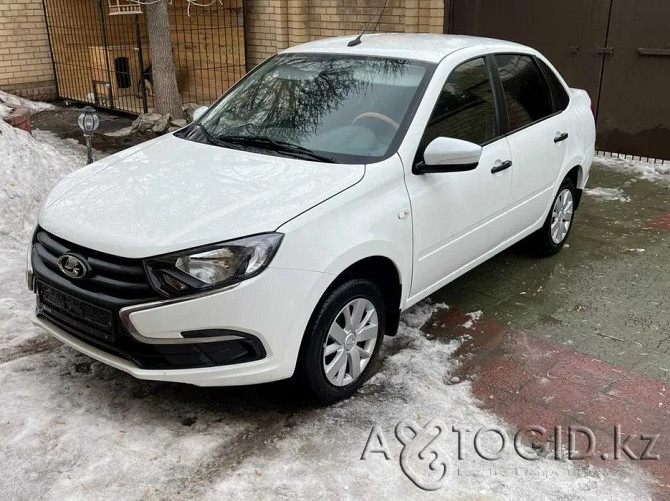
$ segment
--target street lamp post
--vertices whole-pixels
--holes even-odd
[[[92,150],[92,138],[99,125],[99,119],[94,108],[90,106],[86,106],[78,118],[78,125],[83,132],[86,140],[87,152],[87,164],[93,163]]]

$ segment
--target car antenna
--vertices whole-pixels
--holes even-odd
[[[348,42],[347,46],[352,47],[356,46],[362,43],[361,37],[366,33],[369,22],[368,21],[359,35],[354,39]],[[381,10],[374,28],[373,33],[376,32],[378,25],[388,3],[388,0],[386,0]]]

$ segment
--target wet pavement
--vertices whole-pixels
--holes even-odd
[[[514,331],[530,330],[539,336],[615,365],[620,365],[648,377],[670,382],[670,210],[670,187],[660,182],[630,181],[632,176],[595,167],[588,186],[611,187],[625,186],[623,191],[632,201],[605,200],[587,195],[583,197],[568,244],[557,256],[534,259],[520,245],[498,256],[453,282],[432,296],[435,301],[443,301],[462,312],[484,311],[482,318]],[[447,326],[439,335],[451,336]]]
[[[631,454],[620,453],[621,460],[637,460],[651,472],[662,489],[661,497],[670,496],[670,393],[665,392],[670,379],[670,187],[666,183],[635,179],[632,175],[595,166],[588,187],[623,188],[623,200],[610,200],[585,194],[567,245],[557,256],[541,259],[530,257],[522,244],[508,250],[432,295],[432,299],[450,304],[450,309],[432,319],[426,333],[437,338],[465,340],[459,351],[460,377],[474,381],[473,390],[483,405],[517,426],[541,424],[552,438],[559,424],[565,446],[568,426],[587,426],[593,431],[597,446],[588,460],[604,466],[613,466],[615,425],[621,425],[623,435],[635,433],[628,443]],[[646,444],[649,437],[660,434],[653,448],[641,459]],[[581,435],[581,449],[587,449],[587,440]]]
[[[111,154],[138,144],[152,138],[135,134],[123,137],[111,137],[104,134],[111,132],[115,132],[123,128],[130,126],[136,117],[135,116],[106,112],[98,109],[97,114],[100,121],[100,125],[93,138],[93,149]],[[62,139],[76,139],[81,144],[85,144],[85,139],[78,125],[78,118],[84,106],[59,107],[55,110],[50,110],[36,113],[31,116],[32,128],[54,133]]]

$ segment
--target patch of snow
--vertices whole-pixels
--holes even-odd
[[[620,158],[602,155],[596,155],[594,161],[606,167],[615,169],[624,172],[633,173],[639,178],[653,181],[658,180],[664,181],[670,183],[670,162],[660,163],[647,162],[636,160]]]
[[[0,150],[3,154],[0,247],[5,252],[0,272],[0,344],[0,463],[4,465],[0,489],[6,499],[31,498],[79,499],[114,498],[184,499],[261,498],[322,498],[423,499],[430,495],[416,487],[402,472],[398,461],[402,447],[393,433],[397,422],[408,418],[423,426],[432,419],[471,430],[495,427],[514,433],[494,414],[480,408],[469,382],[457,382],[454,354],[459,342],[427,338],[422,327],[447,306],[423,301],[402,315],[398,335],[383,342],[380,370],[355,397],[327,408],[303,407],[256,387],[237,389],[205,389],[189,386],[138,380],[79,354],[45,335],[29,323],[35,297],[26,288],[23,277],[25,233],[45,192],[62,176],[84,163],[79,145],[37,132],[36,137],[0,124]],[[448,428],[446,447],[447,482],[436,494],[443,497],[477,499],[650,499],[647,478],[632,462],[611,470],[546,458],[531,462],[512,454],[510,444],[498,461],[486,461],[473,454],[473,434],[464,432],[464,460],[456,459],[455,436]],[[373,425],[378,425],[385,435],[393,459],[386,461],[380,453],[360,458]],[[487,434],[481,447],[495,451],[495,435]],[[415,467],[430,477],[431,469],[416,457]],[[473,322],[482,312],[471,312]]]
[[[646,251],[644,248],[628,248],[624,250],[631,252],[635,252],[642,253]]]
[[[2,169],[0,169],[0,238],[4,247],[10,242],[17,243],[26,242],[33,227],[37,212],[43,198],[58,181],[71,172],[85,163],[85,156],[73,155],[73,150],[64,144],[58,149],[48,143],[38,140],[29,133],[12,127],[4,122],[0,121],[0,152],[2,152]]]
[[[122,128],[115,131],[104,133],[105,136],[112,137],[125,137],[129,135],[133,132],[133,128],[132,126],[128,126]]]
[[[0,120],[8,116],[11,112],[12,111],[11,108],[0,103]]]
[[[483,313],[480,309],[478,311],[466,313],[466,314],[469,318],[462,326],[467,329],[473,329],[474,327],[474,323],[482,317]]]
[[[27,108],[33,113],[50,110],[57,109],[54,105],[44,102],[34,101],[16,96],[12,94],[0,90],[0,102],[3,102],[12,105],[22,106]]]
[[[611,201],[631,202],[630,197],[624,195],[622,189],[616,188],[605,188],[597,187],[595,188],[587,188],[584,190],[587,195],[599,198],[604,200]]]

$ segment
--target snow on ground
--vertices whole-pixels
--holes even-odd
[[[0,488],[5,498],[62,498],[73,499],[110,498],[313,498],[318,493],[323,499],[384,498],[418,499],[428,497],[403,474],[399,462],[401,445],[393,433],[397,422],[409,419],[421,426],[436,418],[447,425],[438,449],[447,471],[444,487],[433,496],[469,499],[650,499],[647,482],[640,470],[628,468],[615,472],[547,458],[530,462],[513,455],[510,443],[499,461],[485,461],[474,456],[471,433],[464,432],[464,460],[457,460],[452,425],[475,430],[483,426],[512,431],[495,415],[478,407],[469,382],[454,384],[456,363],[453,354],[459,343],[427,338],[420,328],[445,306],[424,301],[403,315],[398,336],[384,340],[381,368],[356,397],[327,408],[313,408],[300,403],[291,386],[277,385],[235,389],[202,389],[184,385],[141,381],[85,357],[49,338],[28,322],[35,301],[24,284],[24,248],[34,213],[47,190],[61,177],[84,163],[78,146],[38,133],[35,138],[0,124],[1,225],[0,246],[4,253],[0,276],[0,440],[0,464],[4,465]],[[360,459],[371,429],[377,424],[384,433],[392,458],[386,461],[382,454],[369,454],[365,460]],[[407,464],[425,481],[440,475],[417,456],[424,444],[407,442]],[[483,443],[487,451],[496,449],[488,440]]]
[[[32,228],[38,207],[46,193],[63,177],[84,164],[86,157],[76,153],[70,144],[61,142],[58,149],[44,140],[44,135],[37,133],[35,138],[25,131],[14,128],[0,120],[0,152],[2,152],[2,167],[0,171],[0,237],[4,246],[9,241],[25,241],[28,233]]]
[[[264,395],[256,388],[236,391],[198,389],[182,386],[138,381],[63,347],[1,364],[0,388],[5,398],[0,413],[0,461],[7,466],[0,487],[7,496],[82,499],[89,497],[154,498],[173,497],[215,499],[312,498],[317,491],[323,499],[417,499],[427,496],[404,476],[398,462],[401,447],[393,432],[396,422],[409,418],[421,426],[436,418],[447,424],[443,458],[448,469],[444,486],[436,495],[482,499],[648,499],[642,478],[633,470],[618,475],[572,463],[545,459],[531,463],[514,455],[509,444],[501,460],[490,463],[474,456],[471,434],[465,434],[464,461],[456,460],[455,435],[450,428],[506,427],[496,416],[479,408],[468,383],[450,384],[450,376],[456,365],[452,356],[458,344],[427,340],[420,328],[438,309],[426,301],[404,315],[399,336],[386,341],[383,366],[357,397],[328,408],[314,409],[291,404],[289,393]],[[378,424],[386,438],[393,459],[386,461],[381,454],[369,454],[366,460],[360,459],[371,428]],[[435,480],[435,473],[412,455],[412,466],[421,479]],[[497,443],[483,442],[485,450],[495,451]]]
[[[0,103],[0,119],[2,119],[7,116],[11,113],[11,108]]]
[[[456,458],[456,436],[451,429],[507,428],[498,417],[480,409],[472,394],[470,383],[451,384],[451,374],[456,367],[452,355],[459,344],[428,340],[420,329],[439,308],[426,301],[404,314],[398,336],[386,341],[384,366],[363,389],[362,395],[327,409],[318,410],[309,422],[305,420],[283,439],[274,444],[270,454],[257,453],[250,457],[231,475],[217,482],[213,490],[207,493],[207,500],[231,497],[258,498],[269,495],[308,498],[317,491],[327,498],[417,499],[427,496],[404,477],[398,463],[402,447],[393,433],[397,422],[409,418],[422,427],[435,418],[447,425],[441,446],[446,455],[439,457],[446,465],[447,476],[443,488],[434,493],[441,497],[448,495],[452,499],[598,499],[604,496],[614,499],[638,491],[644,499],[644,485],[633,476],[622,478],[594,469],[582,469],[575,464],[543,459],[532,464],[507,451],[499,461],[486,461],[476,456],[473,449],[473,434],[464,433],[464,460]],[[392,459],[387,461],[381,454],[369,454],[364,461],[360,459],[370,431],[375,424],[380,427],[388,443]],[[430,471],[428,464],[412,456],[411,466],[422,481],[437,481],[442,470]],[[485,451],[497,451],[500,447],[499,439],[483,441]]]
[[[52,110],[56,108],[55,106],[48,103],[33,101],[19,97],[9,93],[0,90],[0,103],[4,102],[5,103],[11,105],[23,106],[27,108],[34,113],[47,110]]]
[[[33,306],[34,299],[26,288],[23,273],[27,247],[38,209],[45,195],[62,178],[85,163],[85,153],[68,141],[63,141],[48,133],[34,132],[35,136],[0,121],[0,249],[3,253],[3,264],[0,268],[0,332],[6,333],[0,338],[0,349],[13,342],[34,336],[36,332],[27,321]]]
[[[481,318],[483,314],[482,310],[478,310],[478,311],[466,313],[466,314],[469,318],[462,326],[468,329],[473,329],[474,327],[475,322]]]
[[[662,181],[670,183],[670,162],[660,163],[646,162],[639,160],[635,160],[602,155],[596,155],[594,161],[603,166],[621,171],[635,174],[637,178],[653,181]]]
[[[618,188],[605,188],[597,187],[595,188],[587,188],[584,190],[587,195],[599,198],[604,200],[611,201],[631,202],[631,198],[623,194],[623,190]]]

